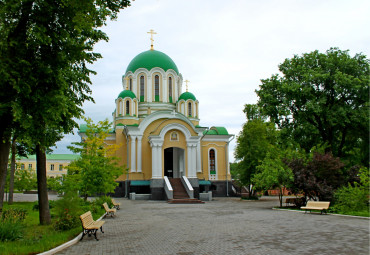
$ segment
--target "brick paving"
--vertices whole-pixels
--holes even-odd
[[[121,210],[117,211],[117,216],[113,218],[108,217],[103,228],[105,233],[98,232],[99,241],[95,241],[93,237],[85,236],[83,240],[57,254],[73,255],[114,254],[187,255],[194,254],[210,255],[219,254],[344,254],[369,254],[369,219],[363,219],[331,215],[307,214],[296,212],[276,210],[271,210],[272,207],[278,205],[276,198],[265,197],[260,201],[241,201],[236,198],[217,198],[213,201],[202,204],[168,204],[163,201],[133,201],[121,198],[116,200],[121,203]]]

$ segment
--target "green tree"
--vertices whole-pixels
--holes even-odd
[[[288,188],[292,185],[294,179],[292,171],[283,161],[286,156],[282,155],[278,148],[275,148],[275,150],[271,150],[266,156],[262,162],[257,168],[257,173],[253,176],[253,181],[257,190],[278,189],[279,193],[279,197],[280,207],[282,207],[282,202],[284,190]]]
[[[102,194],[113,192],[118,183],[114,181],[121,175],[124,174],[127,169],[118,166],[118,158],[114,156],[115,152],[119,147],[119,145],[111,145],[105,144],[105,139],[109,136],[110,126],[111,126],[108,120],[98,122],[98,124],[94,124],[91,119],[85,119],[87,123],[87,127],[86,136],[83,141],[69,147],[74,153],[80,153],[80,158],[72,162],[68,167],[68,174],[66,177],[66,187],[77,190],[83,195],[85,200],[86,200],[89,195]]]
[[[257,166],[259,166],[272,146],[276,144],[277,140],[277,132],[273,123],[265,122],[263,117],[260,113],[260,109],[254,105],[245,105],[244,113],[246,113],[247,121],[243,126],[242,130],[237,138],[237,145],[234,153],[235,157],[238,162],[238,165],[235,170],[234,174],[241,184],[247,188],[250,196],[253,196],[253,186],[252,177],[256,172]]]
[[[369,86],[370,82],[369,69],[369,61],[364,54],[357,54],[352,58],[347,51],[342,51],[337,48],[332,48],[324,54],[316,50],[299,56],[295,55],[292,59],[287,59],[278,67],[283,76],[277,74],[268,79],[261,80],[260,89],[256,91],[259,98],[258,105],[283,132],[290,139],[295,139],[308,153],[314,145],[326,145],[326,152],[332,152],[334,156],[343,158],[356,154],[360,155],[358,163],[368,166],[369,160]]]
[[[83,112],[82,103],[86,100],[93,101],[90,95],[90,75],[95,73],[86,66],[102,56],[93,52],[93,47],[97,42],[109,39],[99,28],[103,26],[108,18],[115,19],[119,10],[130,5],[128,0],[117,0],[97,1],[89,0],[83,1],[65,0],[61,1],[5,0],[0,2],[0,62],[0,92],[0,158],[0,210],[2,206],[2,200],[12,131],[19,127],[26,131],[24,135],[28,137],[36,150],[37,164],[40,224],[50,224],[50,215],[47,197],[46,172],[46,150],[60,139],[62,133],[69,133],[77,125],[73,118],[80,118]]]
[[[24,192],[24,191],[35,190],[37,187],[37,181],[36,174],[34,170],[26,170],[28,169],[22,170],[18,169],[15,171],[14,186],[16,190]]]

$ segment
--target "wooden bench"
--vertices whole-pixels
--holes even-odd
[[[305,214],[306,213],[308,209],[309,210],[311,214],[311,210],[317,210],[321,211],[321,215],[323,211],[326,213],[327,213],[327,209],[329,208],[330,202],[320,201],[308,201],[306,205],[306,206],[300,208],[305,210]]]
[[[83,230],[83,234],[80,240],[82,240],[84,236],[84,235],[88,234],[88,236],[94,235],[96,240],[98,241],[96,234],[96,232],[100,229],[103,234],[104,232],[102,229],[102,225],[106,222],[102,221],[94,221],[92,217],[92,215],[90,211],[87,212],[79,216],[82,224]]]
[[[111,217],[115,216],[116,210],[115,208],[109,208],[107,203],[105,202],[103,205],[104,208],[106,212],[106,215],[110,215]]]
[[[117,203],[113,198],[111,199],[113,206],[114,209],[115,207],[118,211],[120,208],[120,203]]]

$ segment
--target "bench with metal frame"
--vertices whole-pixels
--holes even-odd
[[[120,203],[116,202],[112,197],[111,200],[111,201],[113,205],[113,208],[117,208],[115,209],[120,210]]]
[[[83,233],[81,239],[79,240],[82,240],[85,235],[91,236],[92,233],[97,241],[100,239],[97,239],[96,232],[100,229],[103,234],[104,232],[102,229],[102,227],[105,222],[103,221],[94,221],[92,217],[92,215],[90,211],[87,212],[79,216],[82,224],[83,229]]]
[[[104,208],[106,212],[106,215],[110,215],[111,217],[115,216],[116,210],[115,208],[109,208],[108,204],[105,202],[103,205]]]
[[[306,214],[307,210],[309,210],[311,214],[311,210],[317,210],[321,211],[321,215],[324,211],[326,215],[330,204],[330,202],[322,201],[308,201],[306,205],[306,206],[300,208],[306,211],[305,212]]]

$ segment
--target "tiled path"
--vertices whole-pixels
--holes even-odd
[[[146,254],[155,255],[176,254],[180,255],[201,254],[208,255],[223,254],[321,254],[369,254],[369,220],[331,215],[307,214],[296,212],[276,210],[270,209],[278,204],[277,200],[265,197],[260,201],[241,201],[236,198],[216,198],[215,201],[192,205],[180,204],[168,204],[162,201],[134,201],[123,199],[117,199],[122,205],[115,218],[105,218],[104,234],[98,232],[99,241],[95,241],[92,237],[86,237],[81,241],[59,253],[68,255],[119,254]]]

